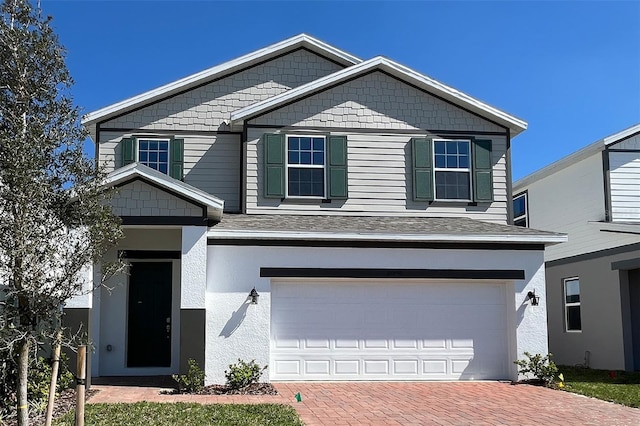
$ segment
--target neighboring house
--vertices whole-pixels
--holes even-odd
[[[239,358],[269,365],[267,380],[408,380],[517,378],[513,361],[525,352],[547,353],[547,342],[543,252],[546,245],[566,240],[563,235],[514,227],[510,223],[510,140],[526,128],[525,122],[381,56],[365,61],[303,34],[91,113],[83,118],[96,144],[97,159],[111,170],[107,183],[120,189],[113,201],[114,210],[122,219],[126,238],[104,260],[121,255],[131,264],[130,274],[117,276],[91,297],[76,299],[66,307],[71,323],[86,322],[95,348],[91,370],[93,376],[153,375],[183,372],[190,357],[205,368],[208,383],[224,382],[224,369]],[[539,306],[531,306],[529,291],[541,297]],[[250,294],[260,295],[255,305]]]
[[[517,224],[568,234],[569,242],[549,248],[545,253],[549,342],[550,350],[558,364],[585,364],[594,368],[617,370],[640,370],[640,124],[596,142],[514,183],[514,214]]]

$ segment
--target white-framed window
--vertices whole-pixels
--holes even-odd
[[[564,279],[563,283],[564,291],[565,328],[567,332],[577,332],[582,331],[581,320],[580,284],[579,282],[579,278],[575,277],[572,278]]]
[[[514,225],[524,227],[528,227],[528,214],[527,191],[513,197],[513,207],[514,221]]]
[[[293,198],[299,197],[324,199],[326,192],[326,138],[322,136],[286,135],[286,196]]]
[[[170,139],[142,138],[138,138],[137,161],[140,163],[166,174],[169,174],[170,157]]]
[[[452,200],[471,201],[471,140],[448,140],[444,139],[440,140],[437,139],[433,141],[434,168],[434,178],[435,200]]]

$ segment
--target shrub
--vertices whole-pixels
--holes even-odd
[[[187,374],[183,375],[172,375],[173,379],[178,383],[178,392],[183,393],[197,393],[203,390],[204,387],[205,375],[204,371],[200,368],[197,362],[193,359],[189,359],[188,362],[189,368]]]
[[[229,365],[229,370],[225,370],[226,384],[230,389],[240,389],[255,383],[257,383],[264,371],[268,366],[261,367],[253,360],[246,362],[238,358],[238,363]]]
[[[28,398],[31,408],[39,412],[45,409],[47,403],[52,371],[52,360],[43,357],[39,357],[30,361],[27,386]],[[2,353],[7,356],[0,365],[0,375],[2,379],[0,383],[0,418],[7,417],[12,417],[15,413],[16,397],[15,390],[17,386],[17,371],[15,363],[10,359],[6,353]],[[70,388],[74,385],[75,381],[73,374],[68,370],[68,358],[65,354],[61,354],[56,390],[58,393]]]
[[[540,381],[547,385],[552,384],[558,371],[556,364],[551,359],[551,354],[544,356],[537,354],[533,355],[528,352],[523,353],[528,359],[514,361],[515,364],[518,365],[520,374],[526,375],[529,374],[533,376]]]

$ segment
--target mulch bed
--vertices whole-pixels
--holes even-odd
[[[66,414],[66,413],[75,409],[76,397],[75,389],[67,389],[59,394],[55,400],[53,412],[53,420]],[[42,413],[37,413],[30,409],[30,424],[37,425],[45,425],[46,410],[46,406]],[[0,420],[0,425],[13,426],[17,426],[17,418],[13,417],[5,420],[4,421]],[[86,392],[86,399],[88,399],[98,391],[91,389]]]
[[[204,387],[202,391],[194,393],[180,392],[176,389],[172,391],[163,393],[170,394],[178,394],[183,393],[183,394],[206,395],[277,395],[278,393],[276,389],[269,383],[255,383],[239,389],[232,389],[225,385],[212,385]]]

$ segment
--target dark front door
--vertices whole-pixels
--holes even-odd
[[[128,311],[128,331],[127,367],[169,367],[171,362],[171,298],[172,266],[171,262],[132,262],[130,269]]]

